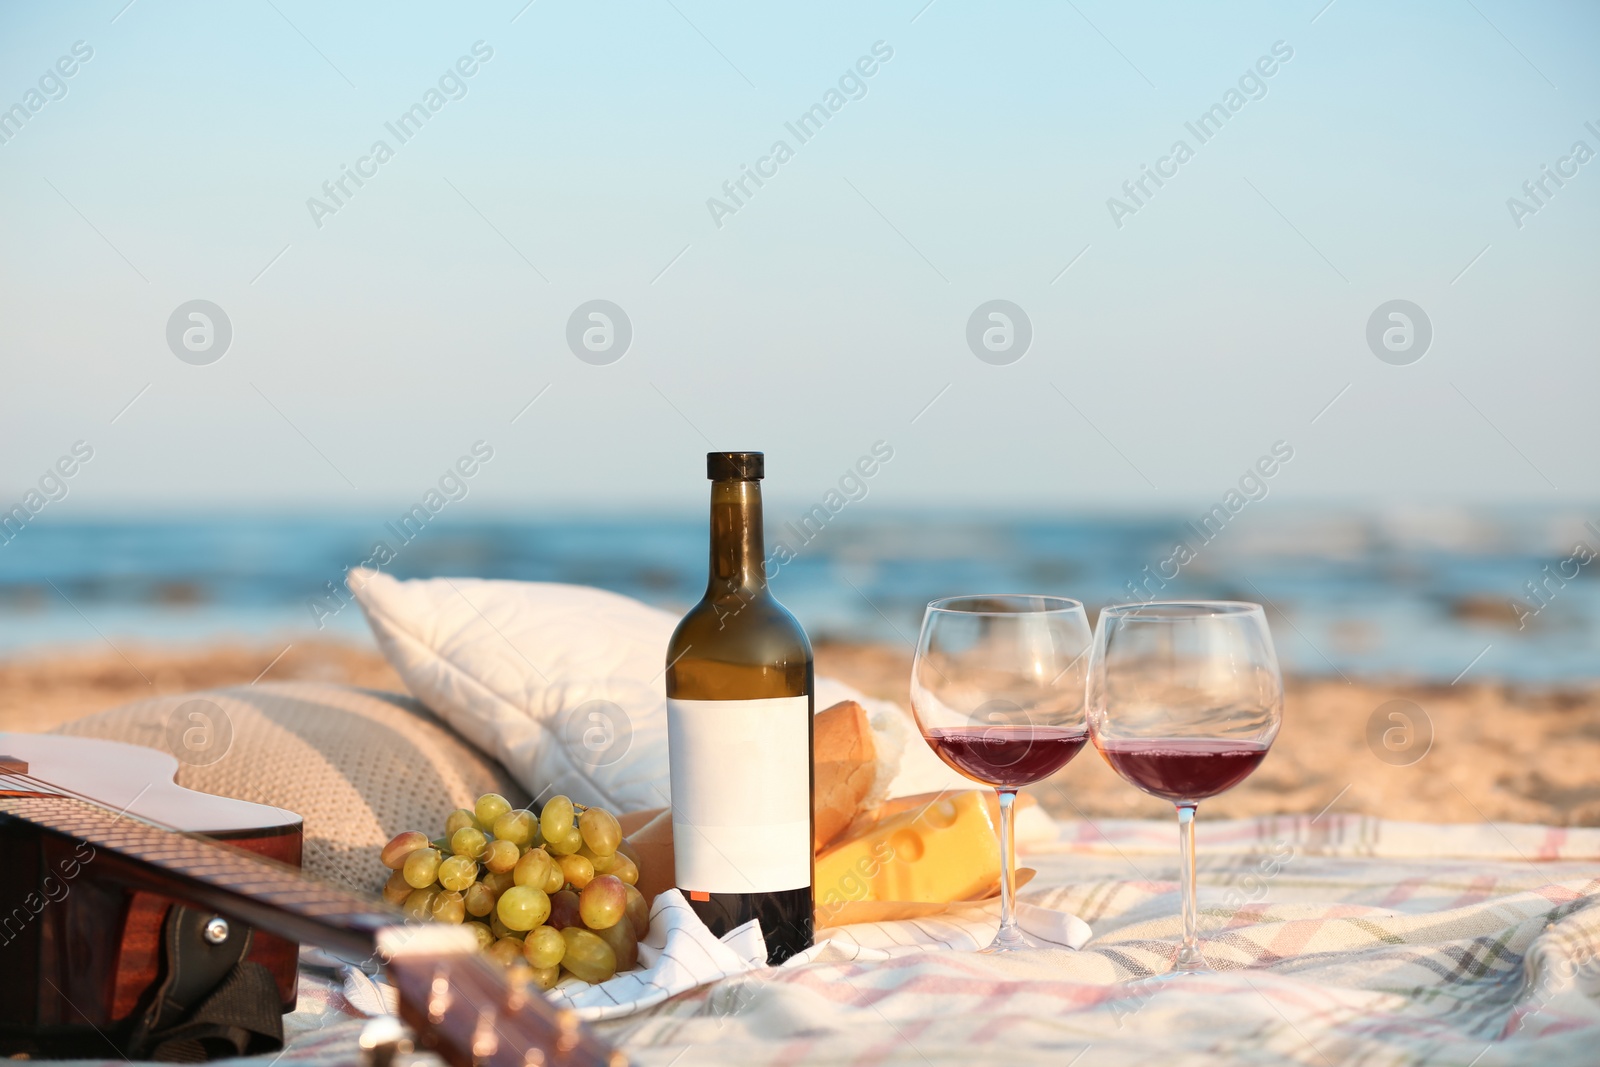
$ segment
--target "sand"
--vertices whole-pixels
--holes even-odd
[[[404,693],[404,684],[374,647],[320,639],[273,647],[253,647],[230,644],[190,649],[155,649],[119,643],[120,651],[25,652],[0,661],[0,730],[45,731],[73,719],[151,696],[259,682],[302,680],[331,681]]]
[[[1600,826],[1600,684],[1551,690],[1482,680],[1453,686],[1397,682],[1290,679],[1287,684],[1285,724],[1270,756],[1246,784],[1202,806],[1205,818],[1277,813],[1359,812],[1392,819],[1473,823],[1488,820]],[[0,662],[0,730],[44,731],[74,718],[152,695],[258,681],[325,680],[403,692],[403,684],[373,646],[316,639],[278,647],[221,646],[193,649],[122,648],[122,652],[27,653]],[[1169,817],[1172,809],[1127,785],[1090,749],[1034,792],[1050,812],[1067,817]],[[823,644],[817,648],[817,671],[849,682],[869,694],[904,703],[911,651],[890,646]],[[1397,711],[1413,721],[1408,735],[1404,720],[1388,717]],[[1379,719],[1369,745],[1369,720]]]
[[[1600,681],[1584,687],[1540,688],[1485,681],[1450,685],[1288,678],[1283,727],[1266,762],[1243,785],[1201,806],[1205,817],[1236,817],[1273,813],[1314,815],[1326,809],[1411,821],[1475,823],[1490,820],[1567,825],[1600,825]],[[1034,792],[1049,811],[1068,817],[1168,817],[1173,809],[1126,784],[1090,749]],[[911,650],[885,646],[822,646],[817,649],[818,671],[847,680],[865,692],[904,704]]]

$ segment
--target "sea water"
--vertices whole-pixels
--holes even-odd
[[[1179,516],[976,517],[969,514],[844,515],[827,524],[770,507],[767,534],[774,588],[814,638],[911,644],[928,599],[961,593],[1030,592],[1077,596],[1094,612],[1107,603],[1156,598],[1242,599],[1264,603],[1285,670],[1314,675],[1423,678],[1445,682],[1490,677],[1556,682],[1600,677],[1600,561],[1583,558],[1600,554],[1600,523],[1576,512],[1376,512],[1284,510],[1212,531]],[[698,597],[705,583],[704,516],[642,516],[599,518],[438,520],[419,530],[399,529],[385,517],[130,519],[30,524],[0,549],[0,653],[10,657],[47,646],[294,640],[324,634],[359,639],[367,630],[358,608],[338,596],[346,569],[377,558],[396,577],[459,576],[589,584],[628,594],[677,614]]]

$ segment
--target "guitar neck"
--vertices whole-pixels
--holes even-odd
[[[314,944],[355,960],[376,952],[378,931],[402,925],[402,916],[379,902],[356,893],[316,882],[286,865],[208,838],[167,830],[72,797],[60,796],[17,796],[0,798],[0,815],[20,819],[47,833],[90,844],[97,854],[87,863],[101,877],[127,886],[189,901],[295,941]]]

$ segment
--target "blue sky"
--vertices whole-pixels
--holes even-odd
[[[215,4],[114,1],[0,8],[0,108],[22,103],[78,41],[94,51],[0,147],[0,318],[8,388],[0,393],[0,494],[9,505],[80,439],[95,449],[57,510],[65,515],[233,510],[386,511],[417,498],[480,439],[496,453],[475,479],[473,508],[525,512],[700,506],[707,448],[765,448],[773,496],[814,500],[880,439],[895,449],[872,489],[884,507],[1168,508],[1217,499],[1280,440],[1295,450],[1272,487],[1286,498],[1590,503],[1596,497],[1600,372],[1593,316],[1600,226],[1600,160],[1588,161],[1518,227],[1506,203],[1581,140],[1600,153],[1600,9],[1588,3],[1286,4],[900,4],[722,5],[686,0],[617,4],[319,5],[300,0]],[[1420,305],[1434,333],[1426,354],[1405,366],[1380,361],[1365,339],[1369,317],[1392,299]],[[193,299],[222,307],[234,335],[222,358],[200,366],[173,355],[167,320]],[[624,309],[633,339],[620,360],[588,363],[568,348],[568,318],[597,298]],[[1032,327],[1027,353],[997,366],[968,348],[968,318],[992,299],[1020,306]],[[1205,144],[1186,129],[1279,44],[1291,55]],[[878,45],[892,53],[804,144],[787,129]],[[1182,138],[1194,156],[1117,226],[1107,203]],[[720,221],[706,205],[780,139],[793,156]],[[306,202],[384,139],[394,155],[317,221]],[[451,95],[404,144],[386,128],[444,78]]]

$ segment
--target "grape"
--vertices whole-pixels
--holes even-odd
[[[444,889],[452,891],[464,891],[477,881],[478,873],[477,863],[464,855],[453,855],[443,860],[438,868],[437,877]]]
[[[595,874],[609,873],[616,864],[616,853],[596,853],[586,842],[576,854],[590,861]]]
[[[570,890],[563,890],[549,896],[552,911],[546,921],[549,925],[559,930],[572,926],[581,925],[578,894]]]
[[[580,980],[592,983],[602,982],[612,977],[617,969],[616,953],[609,944],[593,932],[576,926],[570,926],[561,931],[566,944],[566,949],[561,966]]]
[[[558,862],[566,881],[575,888],[580,890],[587,886],[595,878],[593,865],[586,859],[575,854],[562,856]]]
[[[546,834],[546,848],[554,854],[561,856],[576,854],[583,845],[583,839],[581,834],[576,828],[569,825],[565,830],[553,836]]]
[[[539,820],[541,830],[547,842],[563,836],[570,830],[574,829],[573,823],[574,809],[572,801],[564,795],[556,795],[548,800],[543,806]]]
[[[405,881],[415,889],[423,889],[433,884],[436,880],[442,857],[439,850],[432,848],[423,848],[410,853],[404,861],[403,870]]]
[[[634,928],[638,939],[643,940],[648,933],[650,917],[650,908],[642,893],[633,886],[625,884],[625,892],[627,900],[626,913]]]
[[[430,903],[430,916],[435,922],[452,923],[461,923],[465,917],[464,901],[460,892],[439,892]]]
[[[495,941],[486,951],[488,955],[503,966],[508,967],[522,960],[522,945],[518,940],[504,938]]]
[[[636,966],[638,962],[638,939],[631,922],[620,921],[595,933],[612,948],[615,957],[617,971],[626,971]]]
[[[431,919],[431,908],[433,900],[440,893],[437,888],[431,886],[423,888],[416,888],[407,897],[402,908],[409,920],[423,921]]]
[[[513,930],[528,931],[544,922],[550,914],[551,904],[550,898],[540,889],[523,886],[513,886],[502,894],[496,905],[496,913],[505,925]]]
[[[382,848],[380,855],[380,860],[384,866],[392,870],[400,870],[409,854],[429,846],[429,841],[425,834],[417,831],[407,831],[396,836]]]
[[[410,921],[428,920],[467,925],[481,950],[511,970],[514,981],[547,991],[566,973],[591,984],[638,965],[638,946],[649,930],[649,906],[635,885],[639,877],[638,857],[613,813],[601,808],[581,808],[565,795],[550,798],[537,816],[495,793],[485,793],[469,808],[456,808],[446,817],[443,837],[431,841],[424,832],[410,831],[397,835],[381,850],[380,859],[392,872],[382,889],[384,901],[401,908]]]
[[[468,921],[463,925],[474,934],[478,941],[479,950],[487,949],[496,939],[489,926],[481,922]]]
[[[400,906],[414,889],[405,881],[403,871],[395,870],[390,876],[383,888],[382,893],[385,902],[394,906]]]
[[[520,940],[525,936],[525,931],[515,931],[506,926],[501,920],[497,913],[491,913],[489,925],[491,930],[496,939],[509,939]]]
[[[493,873],[509,871],[516,865],[520,855],[517,845],[508,840],[497,839],[489,842],[481,859],[487,869]]]
[[[578,817],[578,825],[585,843],[598,854],[608,855],[616,852],[622,838],[620,826],[615,816],[608,811],[597,808],[589,808]]]
[[[479,882],[469,887],[464,893],[464,905],[468,913],[481,918],[490,914],[494,909],[496,901],[496,894]]]
[[[463,827],[450,836],[450,851],[455,854],[469,857],[475,861],[481,858],[487,846],[487,836],[475,827]]]
[[[530,812],[520,809],[506,812],[495,820],[492,826],[492,831],[495,838],[505,840],[520,848],[530,843],[536,821]]]
[[[599,931],[616,925],[625,917],[627,904],[626,885],[614,876],[602,875],[594,878],[582,889],[579,899],[580,916],[585,926],[592,930]],[[633,929],[630,921],[629,930]]]
[[[617,855],[617,860],[609,873],[629,885],[636,885],[639,878],[639,870],[634,860],[620,852]]]
[[[492,827],[496,819],[511,810],[511,805],[504,797],[496,793],[486,793],[477,798],[474,809],[477,824],[486,830]]]
[[[530,849],[527,853],[523,854],[514,867],[513,874],[516,884],[544,888],[549,876],[550,871],[554,864],[549,854],[540,849]]]
[[[547,925],[542,925],[528,933],[524,942],[524,954],[528,962],[535,968],[553,967],[559,964],[565,953],[566,945],[560,931]]]

